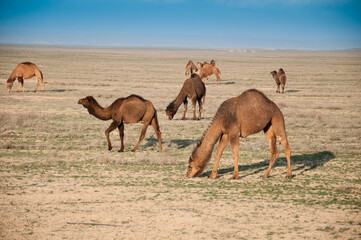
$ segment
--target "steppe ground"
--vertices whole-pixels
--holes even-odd
[[[76,48],[9,46],[0,46],[0,237],[4,239],[262,239],[361,239],[361,51],[337,51],[333,52],[213,50]],[[260,89],[279,106],[284,115],[289,142],[292,149],[292,167],[294,179],[286,179],[286,162],[282,147],[278,145],[279,157],[268,179],[260,178],[268,166],[270,154],[268,143],[262,132],[240,140],[240,179],[232,180],[233,164],[231,149],[227,146],[220,163],[219,178],[207,179],[214,164],[214,156],[201,177],[189,179],[185,176],[189,156],[209,125],[218,107],[225,100],[251,88]],[[163,151],[159,152],[159,147],[153,128],[149,129],[137,152],[131,152],[139,137],[141,124],[125,125],[125,152],[119,153],[120,142],[117,130],[112,133],[113,151],[108,152],[104,132],[111,123],[94,118],[78,103],[78,99],[90,95],[94,96],[102,106],[109,106],[115,99],[136,93],[151,101],[156,108],[162,133]],[[181,120],[183,105],[171,122],[166,116],[164,111],[169,102],[175,99],[185,79],[184,66],[191,58],[194,62],[216,60],[216,65],[221,71],[221,86],[217,86],[214,75],[208,81],[203,118],[199,121],[191,120],[191,103],[185,121]],[[6,89],[6,81],[14,67],[22,61],[32,61],[43,71],[46,87],[45,93],[34,93],[35,79],[25,79],[25,93],[17,93],[17,81],[9,94]],[[284,95],[275,93],[276,85],[269,72],[284,68],[288,78]]]

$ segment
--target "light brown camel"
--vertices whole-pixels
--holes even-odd
[[[193,120],[196,120],[196,102],[198,102],[199,108],[199,115],[198,120],[201,120],[201,115],[202,109],[204,102],[206,93],[206,89],[204,84],[200,78],[197,74],[192,74],[190,79],[185,80],[180,92],[174,101],[169,104],[165,110],[169,120],[173,119],[173,118],[177,111],[179,107],[183,102],[184,106],[184,112],[181,120],[184,120],[186,114],[188,101],[187,100],[189,97],[192,101],[193,116]]]
[[[187,75],[192,74],[198,71],[198,69],[195,65],[190,59],[189,61],[185,67],[185,76],[189,76]]]
[[[123,152],[124,148],[124,142],[123,144],[124,134],[124,124],[126,124],[142,122],[142,128],[139,140],[137,144],[132,151],[135,152],[137,149],[140,143],[144,138],[149,124],[154,128],[157,135],[158,141],[159,141],[160,151],[162,150],[161,136],[161,132],[159,126],[156,110],[151,102],[137,95],[131,95],[125,98],[119,98],[113,102],[110,106],[106,108],[102,108],[98,103],[92,96],[88,96],[78,101],[78,104],[80,104],[87,108],[89,113],[99,119],[104,120],[108,120],[112,119],[113,121],[110,126],[106,129],[105,134],[107,139],[108,147],[108,151],[112,150],[111,141],[110,143],[109,135],[112,131],[118,127],[121,143],[121,147],[119,152]]]
[[[197,68],[200,69],[199,75],[202,80],[205,79],[205,84],[206,84],[209,77],[210,76],[213,74],[215,74],[217,78],[217,86],[219,83],[219,85],[221,84],[219,74],[221,74],[219,69],[214,65],[207,63],[203,63],[198,62],[197,64]],[[213,62],[214,64],[216,63],[214,62]]]
[[[284,93],[284,89],[286,82],[287,79],[284,71],[281,67],[278,72],[278,73],[275,71],[270,72],[270,73],[273,77],[277,85],[277,89],[276,92],[279,93],[280,93],[280,84],[282,88],[282,93]]]
[[[231,98],[223,102],[219,108],[211,124],[202,139],[196,147],[190,157],[188,166],[187,177],[199,176],[210,160],[214,146],[220,138],[219,145],[215,155],[215,165],[209,178],[216,178],[220,157],[230,140],[234,162],[234,167],[233,178],[236,179],[239,177],[238,169],[239,147],[239,137],[244,138],[248,136],[259,132],[263,130],[270,145],[271,158],[268,169],[262,177],[267,178],[277,157],[277,149],[276,142],[277,138],[282,144],[287,160],[287,173],[286,177],[291,178],[292,176],[290,163],[291,149],[288,143],[285,129],[284,118],[280,110],[275,103],[270,100],[261,92],[255,89],[251,89],[244,92],[238,97]]]
[[[39,83],[40,81],[43,87],[43,91],[42,91],[44,94],[45,86],[43,79],[43,75],[42,73],[36,65],[30,62],[24,62],[19,64],[14,68],[14,69],[7,81],[7,88],[10,93],[11,89],[15,80],[17,79],[19,84],[18,89],[17,91],[20,92],[20,86],[22,86],[22,92],[24,92],[24,79],[28,79],[33,77],[34,75],[36,79],[36,89],[33,91],[36,92],[38,88],[40,83]]]

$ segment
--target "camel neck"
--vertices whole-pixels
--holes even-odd
[[[110,107],[106,108],[101,107],[96,101],[95,104],[91,106],[89,106],[88,111],[89,113],[93,115],[99,119],[103,120],[107,120],[111,119],[111,114]]]
[[[174,102],[175,109],[178,109],[179,107],[184,101],[187,95],[183,90],[183,88],[180,93],[178,95]]]
[[[198,159],[198,165],[203,171],[203,168],[207,165],[211,158],[213,149],[214,149],[214,146],[220,137],[222,133],[222,132],[217,120],[215,118],[212,123],[203,137],[201,141],[194,151],[192,155],[194,159]]]

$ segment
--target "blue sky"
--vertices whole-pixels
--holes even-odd
[[[288,49],[306,49],[315,50],[361,48],[361,1],[347,0],[247,0],[134,0],[0,0],[0,43],[26,44],[67,45],[96,46],[167,47],[188,48],[265,48]]]

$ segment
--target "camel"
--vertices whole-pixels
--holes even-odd
[[[192,74],[198,71],[198,69],[195,65],[190,59],[189,61],[185,67],[185,76],[189,76],[187,75]]]
[[[238,169],[239,149],[239,137],[244,138],[248,136],[259,132],[263,130],[270,146],[271,158],[267,171],[262,177],[266,179],[269,175],[272,167],[277,158],[277,151],[276,140],[278,138],[282,145],[287,159],[287,179],[292,177],[290,162],[291,151],[287,139],[283,115],[275,103],[270,100],[261,92],[255,89],[251,89],[242,93],[240,96],[231,98],[223,102],[217,111],[211,124],[201,140],[195,148],[189,159],[189,163],[187,173],[187,177],[199,176],[210,160],[214,146],[219,139],[220,141],[215,156],[215,165],[209,178],[216,178],[220,157],[230,140],[234,162],[234,167],[233,178],[236,179],[239,177]]]
[[[198,62],[197,64],[197,68],[200,69],[199,75],[202,80],[205,79],[205,84],[206,84],[208,79],[210,75],[215,74],[217,78],[217,85],[219,84],[220,86],[220,76],[219,78],[220,70],[216,67],[215,66],[215,61],[213,60],[212,59],[211,64],[207,63],[206,62],[202,64],[203,63]]]
[[[36,65],[30,62],[25,62],[18,64],[14,69],[7,81],[7,88],[9,93],[11,89],[15,80],[17,79],[19,84],[18,89],[17,91],[20,92],[20,86],[22,86],[22,92],[24,92],[24,79],[28,79],[33,77],[34,75],[36,79],[36,89],[33,91],[36,92],[38,88],[40,83],[38,82],[40,81],[43,87],[43,92],[42,90],[43,94],[45,90],[45,85],[43,79],[43,75],[42,73]]]
[[[287,79],[284,71],[281,67],[278,72],[278,73],[275,71],[271,71],[270,73],[273,77],[277,85],[277,89],[276,92],[279,93],[280,93],[280,84],[282,87],[282,93],[284,93],[284,88],[286,83],[286,79]]]
[[[88,96],[84,98],[79,100],[78,103],[84,106],[84,108],[88,109],[89,114],[90,114],[101,120],[108,120],[112,119],[113,121],[110,126],[106,129],[105,133],[107,140],[108,146],[108,150],[111,151],[112,149],[111,143],[109,138],[109,134],[116,128],[118,127],[121,143],[121,147],[119,152],[123,152],[124,148],[124,142],[123,144],[124,134],[124,124],[128,124],[133,123],[142,122],[142,128],[139,140],[137,144],[132,151],[135,152],[137,149],[140,143],[144,138],[149,124],[154,128],[159,142],[160,150],[161,152],[162,148],[161,137],[161,132],[159,126],[156,110],[151,102],[137,95],[131,95],[125,98],[119,98],[113,102],[110,106],[106,108],[102,108],[98,103],[92,96]]]
[[[185,120],[186,113],[187,109],[187,105],[188,103],[187,98],[190,98],[192,101],[193,116],[193,120],[196,120],[196,102],[198,102],[199,108],[199,115],[198,120],[202,119],[201,118],[201,114],[203,105],[205,100],[206,90],[204,83],[201,81],[200,77],[196,74],[192,74],[190,78],[185,81],[181,90],[176,99],[169,104],[165,110],[169,120],[173,119],[173,118],[177,111],[179,107],[183,102],[184,106],[184,112],[181,120]]]

